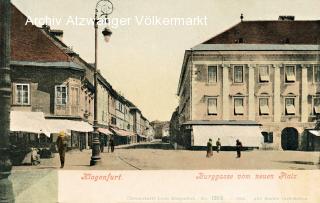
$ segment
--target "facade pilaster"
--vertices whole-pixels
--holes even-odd
[[[248,89],[248,120],[255,120],[255,102],[254,87],[255,81],[254,77],[254,73],[255,65],[250,65],[248,66],[249,72]]]
[[[222,69],[223,67],[222,85],[222,109],[222,116],[223,120],[229,120],[230,109],[229,104],[229,91],[230,87],[229,76],[229,71],[230,65],[226,64],[223,64]]]
[[[282,65],[276,64],[272,67],[274,67],[274,85],[273,89],[274,93],[273,100],[273,107],[274,122],[280,122],[281,120],[281,101],[280,80],[280,69]]]

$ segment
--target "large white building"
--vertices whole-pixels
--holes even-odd
[[[189,147],[205,145],[208,138],[230,136],[234,139],[242,139],[245,145],[250,146],[248,139],[240,135],[243,131],[239,126],[260,126],[264,138],[260,147],[276,149],[295,150],[303,147],[305,129],[314,127],[316,115],[320,113],[320,64],[319,60],[320,42],[320,21],[295,21],[293,16],[281,17],[276,21],[242,21],[224,32],[185,52],[178,88],[178,95],[180,99],[178,111],[181,134]],[[239,125],[235,130],[220,131],[212,126],[229,126],[231,125]],[[259,133],[256,129],[246,133],[258,141]],[[199,131],[199,126],[212,127],[210,132]],[[201,139],[201,143],[196,143]]]

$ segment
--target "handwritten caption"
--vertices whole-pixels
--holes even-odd
[[[285,172],[280,172],[276,174],[272,173],[259,173],[259,172],[254,174],[250,173],[232,174],[213,174],[209,173],[199,172],[195,177],[196,180],[200,180],[217,181],[236,180],[293,180],[297,179],[298,174]]]

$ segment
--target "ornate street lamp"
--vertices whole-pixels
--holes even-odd
[[[0,0],[0,60],[0,202],[14,202],[14,197],[13,193],[12,184],[8,177],[10,176],[11,172],[12,165],[9,157],[10,149],[9,151],[10,145],[9,141],[10,129],[10,119],[11,97],[11,89],[10,66],[10,39],[11,11],[11,7],[10,0]]]
[[[99,0],[96,5],[95,12],[94,28],[95,30],[95,58],[94,81],[94,85],[95,89],[94,94],[94,116],[93,129],[94,127],[92,146],[92,154],[91,158],[90,165],[95,165],[101,160],[100,153],[100,145],[98,129],[97,110],[98,91],[97,76],[97,69],[98,65],[97,65],[98,37],[98,24],[101,19],[105,18],[107,23],[108,23],[108,15],[110,15],[113,11],[113,5],[111,1],[109,0]],[[106,42],[109,42],[112,32],[107,28],[105,28],[102,33]]]

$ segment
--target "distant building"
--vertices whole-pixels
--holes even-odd
[[[157,121],[153,121],[149,124],[153,127],[155,135],[154,136],[155,139],[162,139],[162,137],[167,136],[168,136],[169,130],[169,121],[159,121],[155,120]]]
[[[314,127],[316,115],[320,113],[320,64],[319,60],[320,26],[320,21],[294,21],[292,17],[280,17],[278,21],[243,21],[218,35],[194,47],[190,50],[186,50],[181,71],[178,89],[177,93],[180,99],[177,115],[181,131],[190,147],[195,146],[195,140],[206,135],[193,131],[199,127],[197,123],[208,120],[206,124],[211,126],[215,125],[215,121],[231,122],[236,121],[242,125],[249,121],[253,121],[261,125],[262,134],[264,138],[262,148],[293,150],[302,149],[305,137],[301,134],[305,129]],[[237,132],[230,132],[234,138],[246,139],[237,136]],[[206,145],[204,141],[199,145]]]

